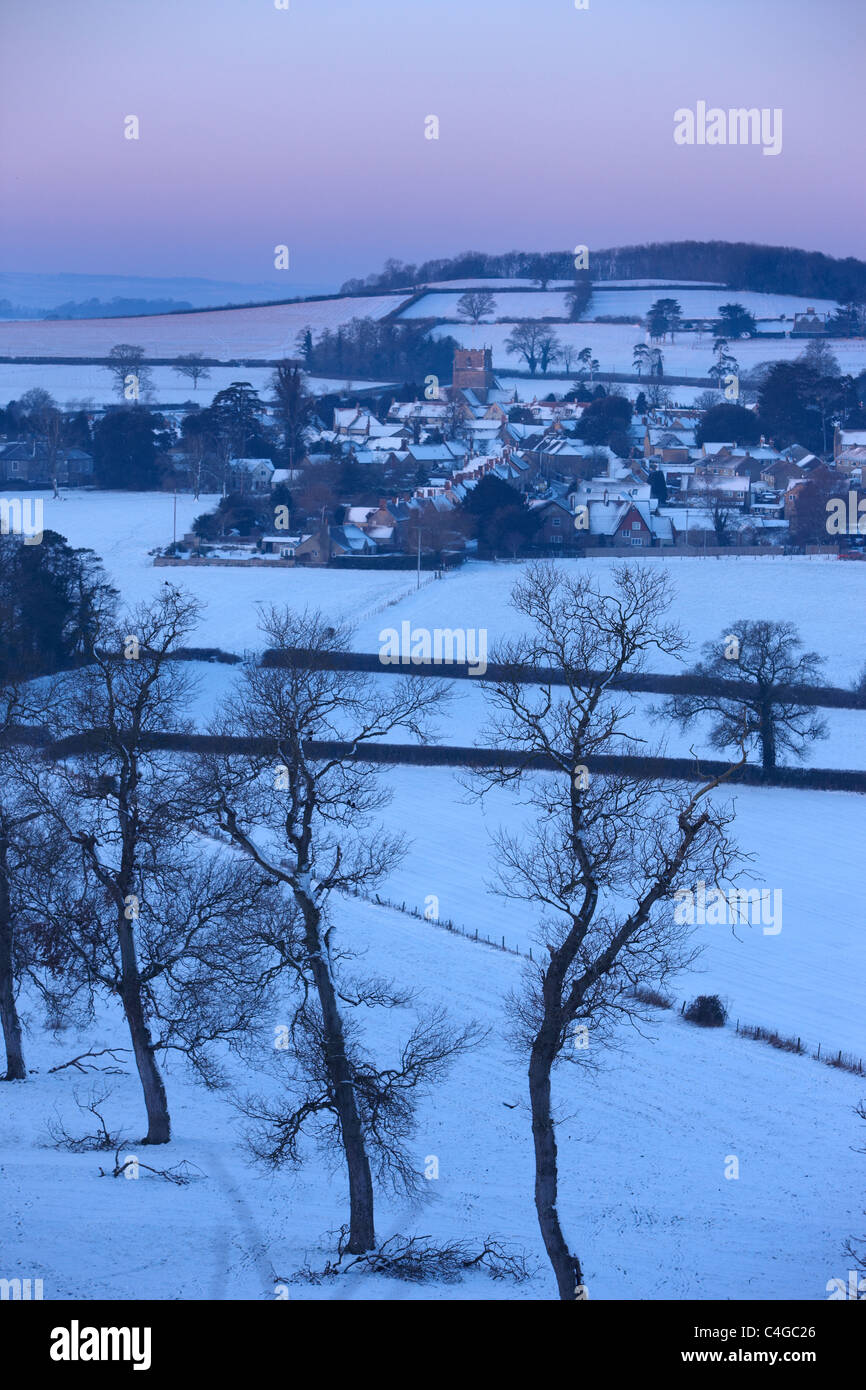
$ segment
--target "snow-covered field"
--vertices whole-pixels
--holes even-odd
[[[670,294],[679,302],[684,318],[717,316],[721,303],[735,302],[741,304],[759,320],[788,320],[789,329],[794,315],[812,308],[819,314],[832,312],[836,302],[791,295],[729,290],[714,288],[677,289]],[[603,315],[633,315],[635,322],[644,318],[653,302],[665,292],[657,283],[644,285],[633,282],[626,288],[609,283],[596,285],[582,319],[589,322]],[[527,293],[511,292],[495,297],[495,306],[486,319],[505,318],[512,320],[525,318],[568,317],[565,292],[556,289],[536,290]],[[425,295],[400,313],[400,318],[435,317],[458,319],[459,285],[454,293],[440,293]],[[493,289],[496,282],[489,282],[486,288]],[[479,281],[478,288],[485,288]]]
[[[581,322],[556,325],[556,333],[561,343],[578,350],[589,346],[599,363],[599,372],[633,373],[633,345],[645,340],[645,330],[640,326]],[[714,361],[712,334],[677,334],[675,342],[661,343],[665,374],[706,378]],[[495,368],[524,367],[523,359],[507,351],[505,343],[515,325],[506,323],[472,325],[448,323],[433,329],[434,336],[452,335],[463,347],[492,347]],[[730,351],[744,372],[764,361],[793,359],[804,351],[806,340],[785,338],[764,340],[743,340],[730,344]],[[830,345],[844,373],[856,374],[866,368],[866,338],[833,341]]]
[[[111,493],[68,490],[56,501],[47,493],[25,492],[23,498],[43,498],[44,526],[64,534],[74,545],[88,545],[101,555],[125,599],[136,602],[151,596],[167,578],[186,586],[208,605],[202,628],[202,642],[234,650],[255,646],[256,603],[271,601],[317,605],[333,616],[343,615],[357,625],[355,644],[358,650],[376,651],[380,628],[409,617],[415,625],[486,628],[489,646],[517,629],[509,603],[510,590],[520,571],[520,564],[470,562],[441,581],[430,583],[426,574],[417,594],[413,572],[284,569],[277,571],[212,568],[154,568],[149,551],[172,540],[173,496],[159,493]],[[716,635],[724,624],[737,618],[788,617],[797,624],[807,645],[822,653],[833,683],[849,685],[866,661],[866,642],[860,617],[866,597],[866,567],[821,557],[725,557],[708,559],[667,555],[634,563],[664,567],[674,586],[676,617],[694,646]],[[177,534],[180,538],[198,514],[214,509],[216,497],[177,497]],[[588,567],[601,580],[617,561],[603,557],[583,561],[565,561],[563,565]],[[404,592],[410,596],[386,615],[361,613]],[[658,658],[658,669],[676,669],[675,664]]]
[[[560,291],[547,292],[535,291],[526,293],[512,292],[496,296],[493,310],[484,317],[488,320],[499,317],[511,319],[552,317],[558,318],[567,317],[566,294]],[[399,318],[419,318],[430,317],[455,319],[459,317],[458,304],[461,294],[437,293],[424,296],[401,312]]]
[[[200,312],[104,319],[0,322],[0,356],[105,357],[117,343],[130,342],[144,347],[150,356],[166,357],[195,352],[219,359],[252,358],[274,359],[297,355],[296,334],[309,326],[315,335],[327,328],[332,330],[356,317],[381,318],[399,306],[406,296],[385,294]]]
[[[100,406],[117,405],[119,400],[115,377],[104,367],[86,363],[50,366],[26,363],[0,363],[0,404],[19,399],[27,391],[37,387],[47,390],[62,407],[72,408],[80,404]],[[193,387],[192,382],[167,365],[149,368],[153,388],[142,395],[143,402],[166,407],[180,407],[192,403],[204,407],[210,405],[216,393],[241,380],[249,383],[265,401],[271,397],[272,367],[222,366],[209,368],[210,376]],[[329,378],[311,376],[304,378],[308,390],[317,395],[355,389],[387,388],[390,383],[367,380],[355,383],[346,378]]]
[[[828,1280],[847,1275],[841,1245],[862,1218],[862,1158],[854,1151],[863,1125],[852,1113],[863,1084],[805,1058],[781,1054],[725,1030],[702,1032],[669,1012],[643,1037],[628,1033],[597,1079],[565,1065],[556,1080],[560,1111],[561,1217],[582,1256],[590,1299],[824,1299]],[[135,1143],[143,1122],[135,1078],[115,1078],[106,1118],[129,1136],[121,1151],[160,1166],[185,1159],[201,1172],[188,1187],[175,1188],[143,1172],[136,1182],[99,1177],[109,1155],[56,1153],[50,1146],[46,1124],[59,1114],[72,1131],[83,1131],[69,1071],[48,1075],[48,1068],[91,1048],[125,1042],[117,1017],[105,1017],[84,1036],[72,1030],[53,1038],[31,1016],[30,1064],[39,1074],[1,1092],[0,1167],[3,1183],[3,1276],[43,1278],[45,1299],[265,1299],[302,1263],[321,1268],[330,1256],[345,1202],[343,1183],[314,1152],[298,1174],[264,1175],[244,1154],[243,1124],[224,1093],[206,1093],[174,1066],[166,1076],[175,1134],[170,1149],[155,1156]],[[367,1275],[330,1285],[289,1284],[289,1299],[532,1299],[553,1297],[532,1207],[531,1143],[523,1070],[498,1036],[502,997],[520,979],[520,959],[459,938],[397,912],[353,900],[338,910],[338,930],[362,945],[403,986],[421,987],[425,1003],[445,1002],[455,1022],[479,1018],[494,1028],[488,1043],[463,1059],[422,1109],[414,1150],[419,1167],[436,1155],[440,1170],[416,1212],[384,1195],[378,1208],[378,1235],[417,1230],[438,1239],[497,1237],[528,1253],[535,1271],[532,1281],[513,1287],[474,1274],[458,1285],[408,1285]],[[378,1044],[396,1057],[396,1033],[408,1027],[397,1010],[377,1032]],[[261,1019],[261,1058],[268,1058],[278,1018]],[[241,1096],[257,1088],[256,1073],[248,1068],[230,1078]],[[430,810],[422,823],[416,806],[414,829],[424,835],[437,806],[421,793]],[[728,1154],[740,1159],[739,1181],[723,1178]]]
[[[573,1066],[557,1073],[562,1218],[584,1264],[591,1299],[824,1299],[828,1280],[846,1277],[845,1240],[862,1229],[863,1135],[853,1109],[866,1092],[864,1080],[736,1036],[733,1027],[705,1032],[687,1025],[675,1010],[660,1014],[644,1035],[625,1030],[596,1078]],[[74,1073],[48,1069],[86,1049],[125,1044],[118,1014],[103,1012],[91,1029],[50,1035],[28,1002],[29,1083],[0,1087],[1,1277],[43,1278],[45,1298],[265,1299],[300,1264],[324,1265],[343,1215],[344,1183],[315,1152],[297,1175],[265,1175],[248,1159],[241,1122],[226,1092],[206,1093],[175,1063],[167,1074],[175,1136],[165,1162],[186,1159],[202,1172],[188,1187],[175,1188],[143,1173],[136,1183],[99,1177],[106,1156],[61,1154],[50,1148],[46,1124],[55,1113],[75,1128]],[[422,1108],[413,1150],[419,1169],[435,1154],[440,1170],[416,1212],[383,1195],[378,1220],[380,1237],[415,1229],[438,1238],[497,1236],[527,1251],[537,1273],[517,1288],[473,1275],[457,1286],[407,1285],[368,1276],[325,1285],[290,1284],[290,1298],[550,1298],[552,1291],[532,1207],[531,1149],[523,1068],[502,1040],[502,999],[519,982],[522,960],[395,910],[351,898],[337,906],[338,932],[364,948],[366,965],[420,990],[423,1003],[445,1002],[457,1022],[477,1017],[492,1029],[484,1047],[465,1056]],[[850,794],[745,788],[737,792],[736,838],[755,856],[742,885],[782,890],[782,931],[767,935],[757,926],[699,928],[699,966],[676,982],[677,1000],[708,991],[726,996],[732,1018],[778,1028],[808,1045],[866,1054],[861,886],[866,799]],[[357,623],[356,647],[374,652],[385,625],[486,627],[490,644],[516,628],[507,601],[518,566],[473,564],[416,592],[412,574],[153,568],[147,550],[171,539],[171,496],[74,493],[46,505],[45,524],[100,553],[128,601],[150,598],[167,578],[187,586],[208,604],[198,641],[238,651],[258,645],[255,604],[274,601],[313,605]],[[479,806],[448,770],[406,767],[385,774],[394,796],[381,818],[414,839],[408,857],[383,884],[383,897],[420,909],[435,894],[441,918],[526,951],[533,943],[531,915],[491,893],[497,876],[488,836],[500,823],[520,832],[526,812],[505,792]],[[695,644],[742,616],[790,617],[827,661],[830,680],[846,684],[864,664],[862,567],[801,559],[666,559],[635,563],[663,564],[676,587],[675,613]],[[128,1135],[121,1152],[153,1161],[135,1145],[142,1123],[137,1083],[130,1075],[114,1078],[107,1118]],[[448,740],[472,742],[481,732],[480,692],[462,683],[441,731]],[[197,714],[202,720],[236,676],[229,668],[205,667]],[[377,1031],[377,1044],[395,1056],[408,1022],[396,1010]],[[256,1059],[249,1068],[229,1067],[232,1086],[241,1095],[257,1090]],[[211,501],[178,498],[178,532]],[[260,1019],[261,1062],[270,1056],[277,1017]],[[611,562],[596,560],[581,563],[605,583]],[[851,741],[864,746],[856,715],[846,713]],[[723,1177],[730,1154],[741,1162],[738,1181]],[[834,760],[844,758],[843,731],[833,736]]]
[[[835,301],[813,299],[793,295],[713,288],[671,290],[671,296],[680,304],[683,318],[716,317],[722,303],[739,303],[758,320],[767,320],[785,318],[790,321],[794,315],[813,308],[817,314],[831,313],[836,306]],[[615,315],[632,314],[637,318],[645,317],[651,305],[660,295],[650,287],[610,288],[601,285],[595,287],[583,318],[592,319],[600,315]]]

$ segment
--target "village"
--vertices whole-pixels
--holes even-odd
[[[632,412],[623,396],[601,394],[583,400],[579,388],[568,397],[519,403],[494,375],[489,348],[456,350],[451,385],[429,399],[395,400],[378,415],[370,405],[336,406],[327,429],[314,424],[305,431],[305,455],[292,470],[276,467],[266,458],[230,458],[220,512],[230,524],[243,512],[242,527],[205,523],[167,548],[159,563],[259,563],[440,568],[468,558],[573,556],[596,551],[627,553],[671,548],[682,554],[747,553],[774,547],[859,549],[858,526],[838,525],[838,507],[866,487],[866,430],[835,429],[831,457],[826,460],[797,443],[778,450],[761,437],[757,445],[699,437],[705,409],[647,405]],[[607,431],[616,445],[585,442],[580,421],[605,415],[617,426]],[[353,479],[354,487],[324,498],[335,466]],[[365,470],[391,488],[378,497],[364,483]],[[319,477],[322,507],[302,506]],[[302,505],[280,502],[286,491]],[[189,463],[180,450],[176,461],[181,469]]]
[[[267,401],[243,380],[218,393],[211,408],[165,409],[156,417],[163,468],[159,486],[197,496],[219,494],[217,506],[159,549],[155,563],[443,569],[467,560],[667,551],[690,555],[810,552],[829,548],[856,559],[865,542],[859,522],[861,493],[866,499],[866,430],[833,425],[824,455],[796,441],[778,449],[760,433],[753,443],[755,406],[729,402],[730,387],[679,407],[650,384],[631,401],[620,386],[576,378],[570,391],[522,397],[495,374],[491,348],[455,348],[450,385],[428,375],[422,390],[376,395],[366,389],[349,405],[345,395],[308,396],[299,363],[280,367],[284,400]],[[88,444],[94,413],[59,413],[38,388],[7,408],[0,446],[0,488],[72,488],[98,486],[100,472],[91,451],[74,440]],[[115,419],[147,413],[133,400],[132,410],[98,412],[105,429]],[[707,428],[717,423],[733,437],[708,438]],[[114,445],[122,453],[129,443],[120,435]]]

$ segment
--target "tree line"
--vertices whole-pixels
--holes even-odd
[[[715,281],[735,289],[826,298],[843,303],[866,301],[866,262],[853,257],[838,258],[794,248],[742,242],[704,241],[671,241],[589,251],[592,279],[662,278],[676,282],[699,280]],[[574,274],[574,251],[532,252],[515,250],[499,254],[470,251],[413,265],[393,258],[386,261],[382,271],[345,282],[340,293],[349,294],[362,289],[402,289],[439,280],[478,278],[524,278],[546,285],[551,279],[570,280]]]

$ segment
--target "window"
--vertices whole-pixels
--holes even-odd
[[[561,526],[561,520],[558,516],[553,518],[551,518],[551,522],[552,526],[557,527]]]
[[[641,522],[638,520],[631,522],[631,527],[632,531],[639,531],[641,528]]]
[[[632,546],[636,546],[641,547],[643,546],[643,542],[642,538],[632,538],[631,542]]]

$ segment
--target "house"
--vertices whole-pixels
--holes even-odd
[[[594,503],[622,505],[639,502],[651,505],[652,495],[649,483],[641,481],[629,473],[620,478],[603,477],[580,481],[568,497],[569,504],[575,512],[578,507],[587,507],[591,509]]]
[[[791,332],[791,336],[817,336],[824,335],[828,332],[827,315],[820,315],[816,313],[813,307],[809,307],[805,313],[795,313]]]
[[[79,487],[93,484],[95,471],[93,457],[88,452],[75,448],[57,450],[52,457],[43,447],[31,441],[12,441],[5,443],[0,442],[0,484],[33,487],[51,487],[56,479],[58,485],[66,487]]]
[[[437,398],[432,400],[416,400],[410,403],[393,401],[388,411],[387,420],[401,426],[406,426],[413,430],[416,424],[429,428],[442,428],[447,421],[449,407],[447,402]]]
[[[784,496],[782,491],[778,490],[757,491],[753,489],[750,506],[752,516],[778,520],[784,518]]]
[[[779,457],[777,461],[767,464],[760,472],[760,481],[773,490],[784,490],[792,478],[802,477],[802,470],[797,464]]]
[[[303,541],[310,538],[299,535],[293,536],[281,534],[279,535],[262,535],[260,542],[261,551],[265,554],[274,555],[283,560],[295,559],[296,551]]]
[[[716,476],[703,472],[696,475],[688,491],[688,500],[693,505],[701,503],[701,495],[708,497],[724,495],[726,501],[730,502],[731,507],[745,509],[748,505],[751,492],[751,481],[748,475],[728,473]]]
[[[301,542],[295,548],[294,556],[296,563],[301,563],[313,566],[322,566],[326,565],[330,556],[330,548],[327,528],[317,533],[305,536]]]
[[[833,450],[834,462],[836,466],[840,466],[840,459],[851,450],[866,448],[866,430],[845,430],[837,427],[834,433]]]
[[[272,491],[282,485],[288,486],[302,477],[302,471],[298,469],[275,468],[272,472],[270,482]]]
[[[586,533],[575,529],[575,516],[564,501],[557,499],[549,500],[537,499],[530,503],[530,509],[539,521],[539,527],[532,540],[533,545],[549,547],[575,545]]]
[[[353,555],[357,556],[371,555],[377,552],[378,548],[377,544],[356,525],[350,522],[346,522],[340,526],[332,525],[328,527],[328,533],[330,549],[330,558]]]
[[[265,494],[270,493],[274,466],[269,458],[230,458],[228,462],[228,490],[244,495],[249,494]]]
[[[840,451],[835,460],[836,469],[841,473],[851,478],[858,477],[862,480],[866,480],[866,445],[850,445]]]
[[[646,426],[643,436],[643,452],[645,458],[654,457],[658,458],[664,463],[672,462],[681,463],[688,462],[691,450],[695,448],[695,433],[694,428],[675,430],[665,427]]]
[[[700,448],[697,459],[707,459],[708,465],[715,466],[726,463],[732,458],[736,451],[736,443],[732,441],[718,442],[705,441]]]
[[[450,473],[454,468],[462,465],[469,453],[469,447],[464,441],[450,440],[438,445],[409,445],[405,453],[398,458],[394,456],[394,461],[410,465],[416,469],[422,466],[429,471],[431,468],[442,469]]]
[[[652,511],[648,503],[643,501],[630,501],[626,502],[608,501],[589,505],[589,533],[597,544],[623,546],[631,548],[649,548],[655,544],[669,545],[673,543],[673,533],[670,520]]]

